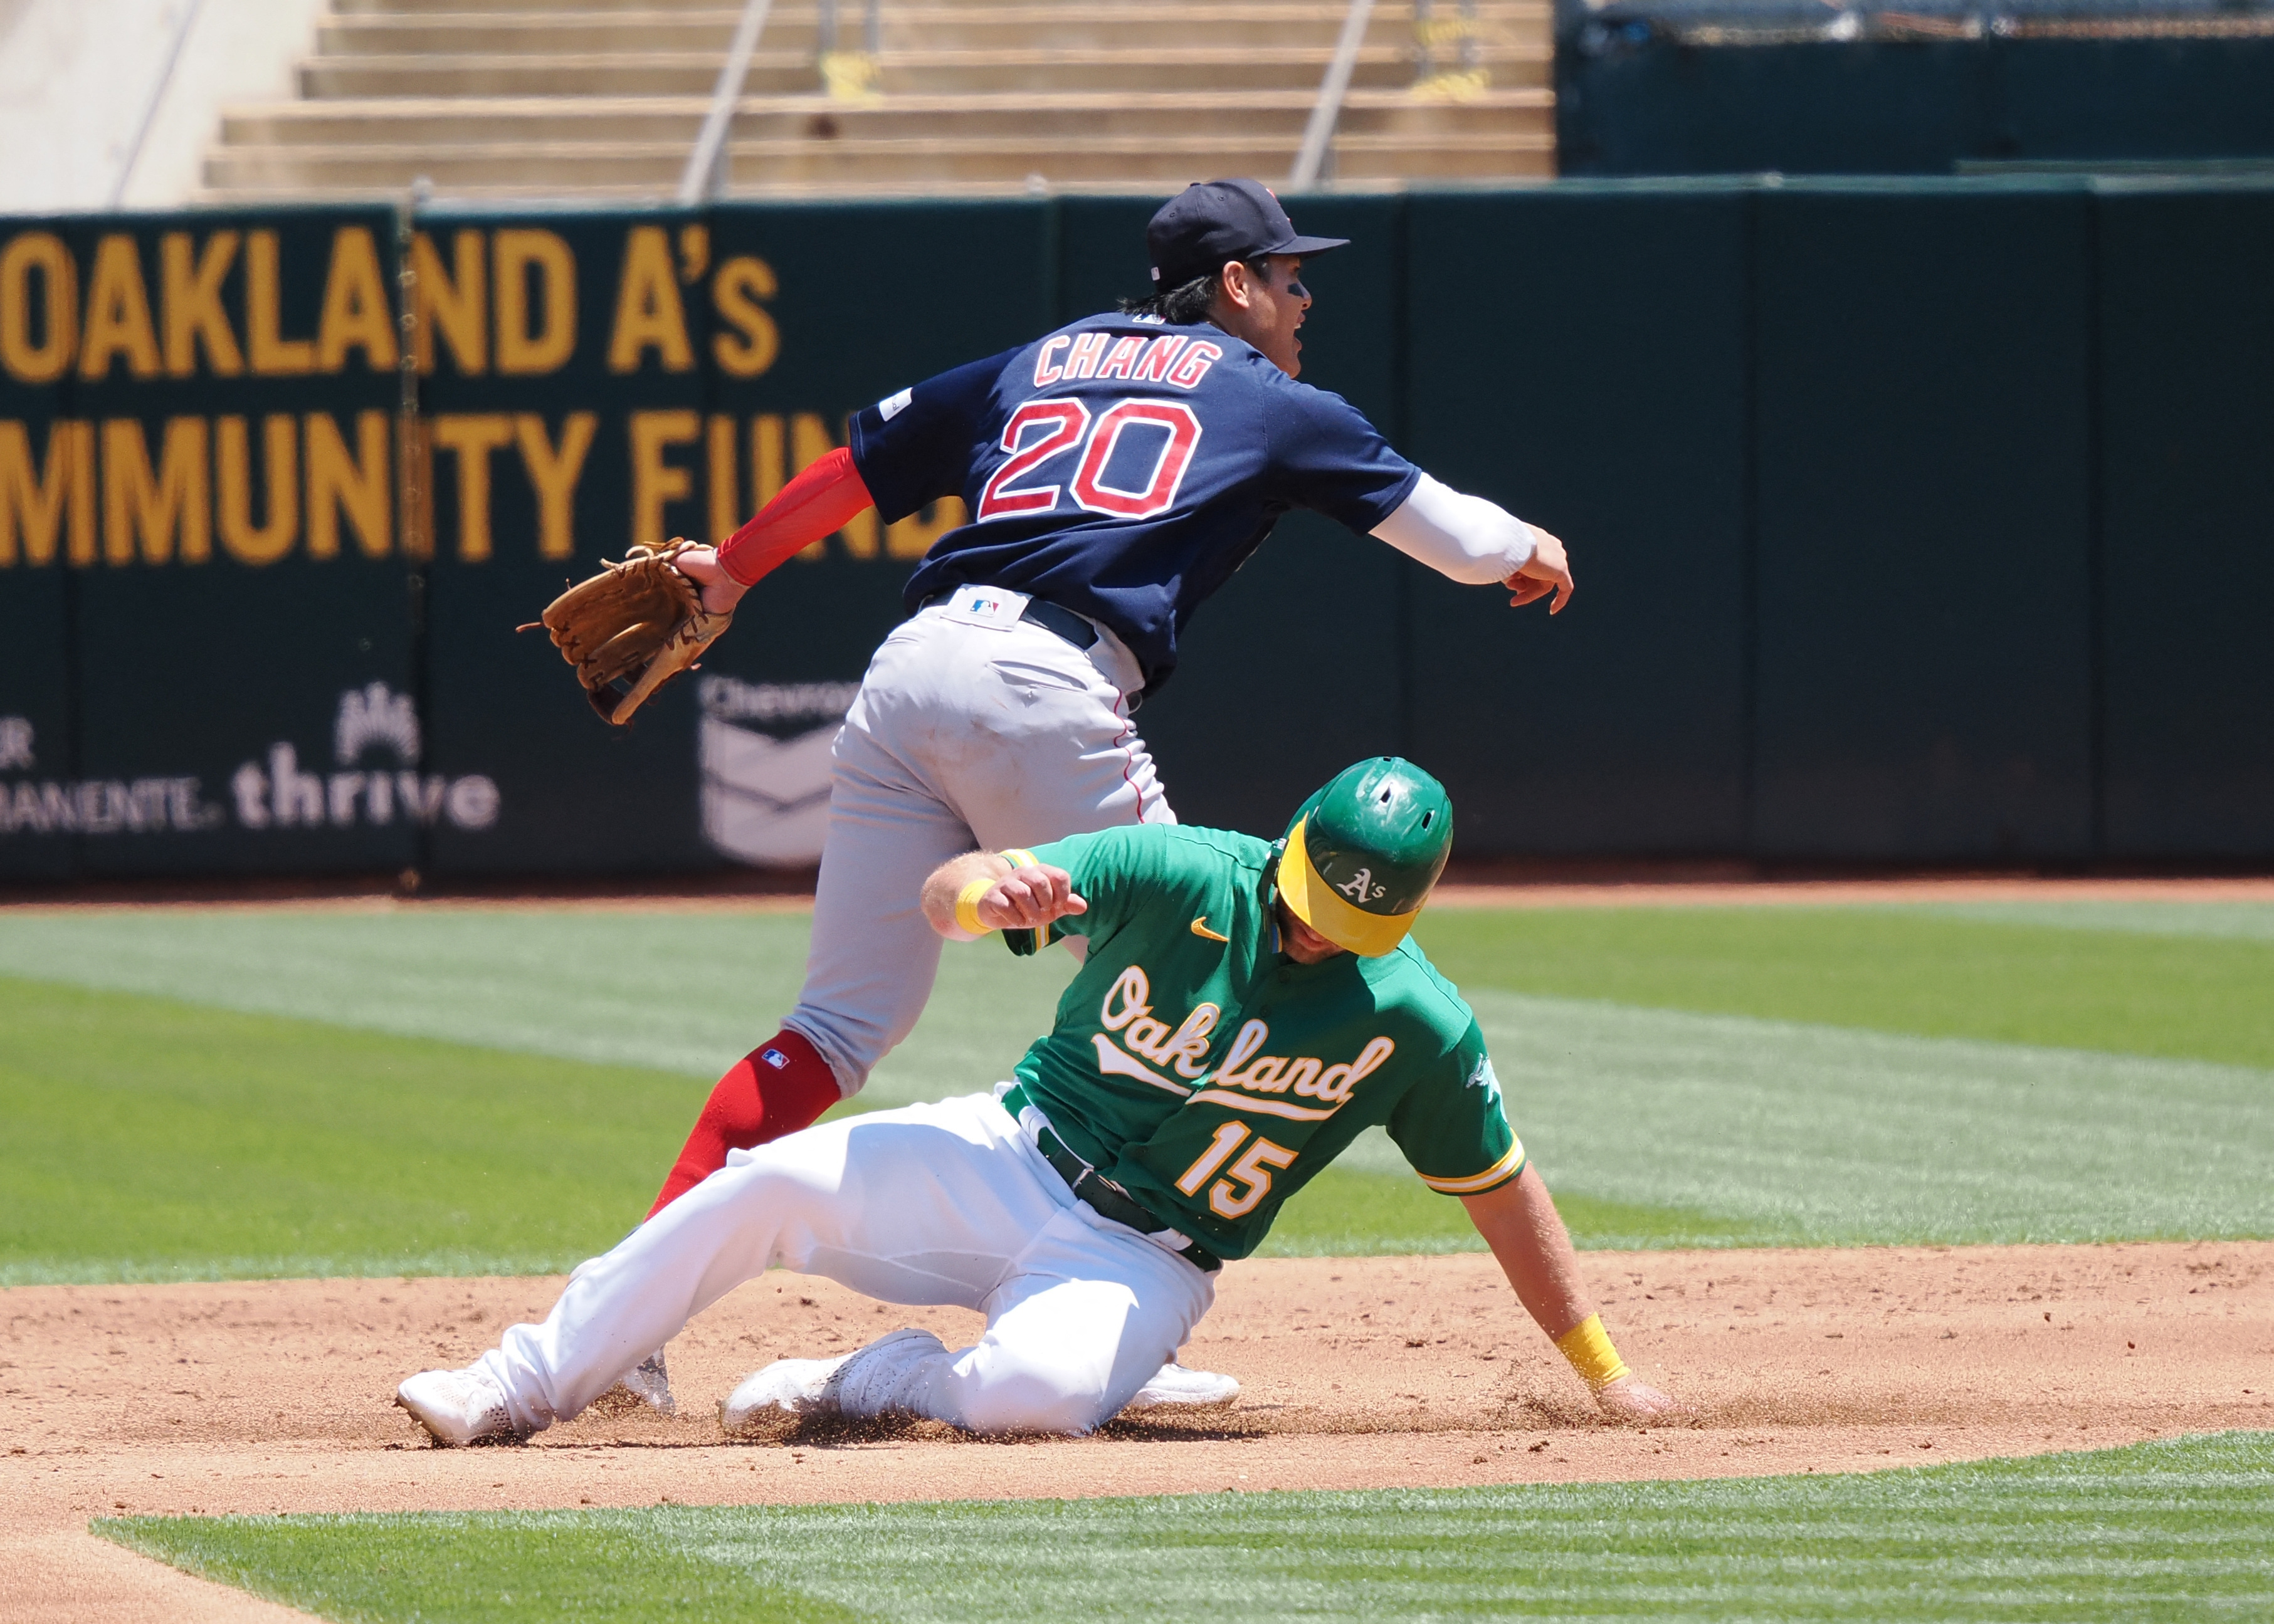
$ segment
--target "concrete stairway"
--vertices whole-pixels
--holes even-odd
[[[779,0],[753,60],[730,138],[728,185],[731,195],[976,194],[1052,188],[1163,192],[1210,174],[1242,172],[1276,180],[1288,174],[1344,15],[1337,0],[885,0],[877,54],[821,61],[820,18],[811,0]],[[211,201],[400,194],[424,176],[441,198],[659,198],[674,191],[697,138],[738,11],[707,0],[335,0],[292,102],[229,108],[205,169]],[[1543,0],[1480,0],[1465,56],[1454,4],[1439,0],[1426,83],[1412,0],[1377,5],[1340,122],[1329,174],[1337,184],[1370,187],[1433,180],[1545,177],[1555,170],[1548,9]],[[861,43],[862,11],[848,4],[839,10],[839,49]]]

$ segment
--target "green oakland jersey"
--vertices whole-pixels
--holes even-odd
[[[1160,1217],[1229,1259],[1246,1256],[1262,1240],[1282,1204],[1369,1126],[1382,1124],[1427,1184],[1447,1194],[1482,1193],[1517,1177],[1524,1164],[1474,1014],[1410,939],[1380,959],[1344,954],[1306,966],[1281,953],[1269,883],[1276,848],[1251,836],[1184,826],[1141,825],[1075,837],[1032,849],[1035,859],[1068,871],[1088,911],[1060,921],[1063,929],[1088,938],[1088,959],[1061,999],[1053,1031],[1033,1045],[1016,1069],[1025,1095],[1071,1148]]]

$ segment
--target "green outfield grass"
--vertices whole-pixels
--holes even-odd
[[[806,914],[453,908],[393,912],[183,909],[0,915],[0,975],[160,996],[200,1004],[578,1061],[636,1066],[713,1079],[773,1030],[794,1003],[802,977],[809,921]],[[1032,1037],[1046,1028],[1073,964],[1064,953],[1017,961],[992,942],[947,950],[937,984],[915,1034],[877,1070],[864,1097],[892,1105],[982,1087],[1004,1075]]]
[[[719,1620],[1374,1620],[1387,1617],[2056,1620],[2265,1619],[2274,1605],[2274,1434],[2231,1432],[2097,1452],[1856,1475],[1426,1491],[1235,1494],[1145,1499],[566,1512],[103,1520],[95,1529],[133,1550],[331,1619],[377,1624],[536,1618]]]
[[[689,1078],[407,1039],[130,996],[0,980],[0,1282],[420,1273],[479,1274],[564,1268],[611,1244],[640,1217],[704,1089]]]
[[[1437,966],[1459,986],[1929,1036],[1952,1037],[2274,1068],[2274,908],[2251,904],[2170,906],[2076,903],[1967,908],[1794,907],[1525,910],[1448,909],[1426,915],[1417,932]]]
[[[1284,1207],[1259,1256],[1397,1255],[1485,1250],[1462,1205],[1419,1184],[1409,1173],[1390,1169],[1400,1159],[1387,1138],[1376,1138],[1361,1148],[1356,1168],[1338,1161]],[[1799,1229],[1683,1207],[1608,1200],[1567,1186],[1556,1197],[1558,1209],[1578,1244],[1588,1249],[1773,1244],[1803,1239]]]
[[[611,1244],[640,1217],[709,1082],[773,1026],[802,971],[803,916],[456,909],[360,913],[169,909],[0,915],[0,1282],[564,1268]],[[1924,908],[1475,911],[1430,915],[1424,938],[1479,1010],[1517,1125],[1584,1246],[2274,1236],[2274,909],[2030,904],[2027,914]],[[1043,1025],[1071,968],[1061,955],[1020,962],[986,944],[948,951],[925,1019],[855,1103],[864,1109],[991,1085]],[[1426,1191],[1375,1132],[1290,1205],[1266,1250],[1305,1255],[1474,1248],[1459,1204]],[[561,945],[606,934],[609,974],[565,974]]]

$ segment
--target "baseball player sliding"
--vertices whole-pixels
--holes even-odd
[[[920,910],[937,936],[968,940],[998,929],[1084,938],[1088,950],[1049,1033],[995,1090],[815,1126],[742,1152],[603,1257],[580,1267],[543,1325],[518,1325],[469,1369],[421,1372],[401,1384],[397,1399],[440,1444],[523,1436],[575,1415],[701,1310],[773,1265],[827,1276],[886,1303],[960,1304],[988,1316],[977,1344],[952,1351],[929,1332],[902,1328],[837,1360],[779,1360],[745,1380],[720,1408],[730,1434],[777,1437],[811,1416],[931,1417],[976,1433],[1086,1432],[1114,1416],[1154,1377],[1210,1306],[1221,1261],[1252,1252],[1285,1201],[1368,1126],[1382,1125],[1429,1187],[1460,1198],[1527,1309],[1613,1417],[1643,1418],[1674,1407],[1622,1364],[1591,1304],[1551,1199],[1512,1131],[1475,1016],[1406,935],[1449,850],[1452,808],[1434,778],[1386,756],[1350,767],[1309,799],[1277,844],[1233,832],[1134,823],[1028,849],[962,854],[936,867],[921,885]]]
[[[1296,381],[1309,293],[1298,278],[1302,261],[1344,242],[1299,235],[1269,191],[1250,179],[1195,184],[1156,212],[1147,229],[1156,294],[903,390],[856,415],[847,447],[804,469],[757,516],[717,547],[681,547],[668,562],[700,589],[700,609],[678,623],[681,666],[719,634],[744,592],[775,567],[873,504],[891,522],[949,494],[962,498],[972,521],[936,542],[906,588],[910,615],[877,650],[839,736],[806,981],[782,1026],[719,1080],[660,1191],[651,1217],[743,1150],[806,1126],[863,1081],[917,1021],[936,975],[939,944],[915,902],[924,876],[960,851],[1031,846],[1080,832],[1176,821],[1132,713],[1171,677],[1186,624],[1293,507],[1319,510],[1465,583],[1506,583],[1518,605],[1554,592],[1557,612],[1573,590],[1561,542],[1484,500],[1449,490],[1404,459],[1346,402]],[[1171,1365],[1139,1402],[1222,1402],[1237,1384]],[[582,670],[603,712],[618,721],[670,672],[658,664],[624,696],[603,689],[621,660]],[[660,1355],[631,1374],[634,1390],[670,1407]]]

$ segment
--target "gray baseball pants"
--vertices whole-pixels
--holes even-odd
[[[815,1043],[847,1096],[860,1090],[874,1065],[911,1032],[932,989],[942,944],[918,906],[922,882],[937,865],[968,850],[1027,846],[1127,823],[1175,823],[1149,755],[1131,718],[1131,698],[1144,680],[1133,655],[1109,631],[1086,651],[1039,625],[998,613],[988,624],[945,604],[924,609],[896,628],[877,650],[834,745],[830,810],[804,988],[786,1025]]]

